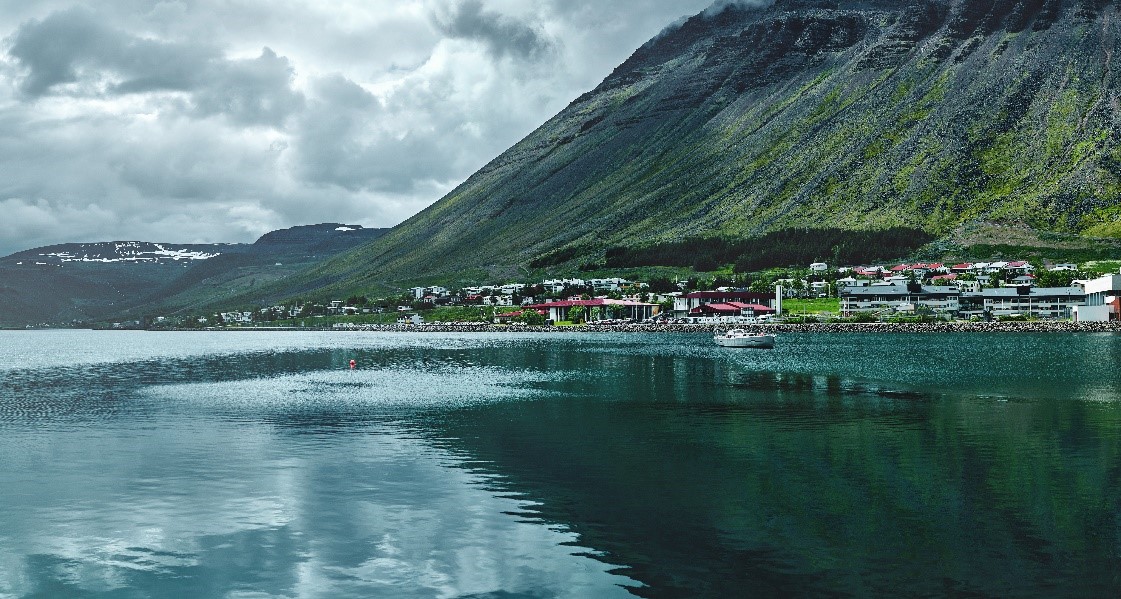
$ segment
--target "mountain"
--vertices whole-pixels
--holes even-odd
[[[812,240],[817,230],[854,231],[873,248],[877,231],[912,232],[917,245],[936,238],[951,247],[961,231],[1016,230],[1035,240],[1121,238],[1121,83],[1114,56],[1121,38],[1121,10],[1108,0],[776,0],[766,6],[726,1],[661,33],[639,49],[602,82],[440,200],[373,243],[337,257],[299,277],[300,285],[335,291],[420,280],[512,277],[530,265],[569,268],[632,250],[702,238],[745,239],[796,231],[795,243]]]
[[[277,281],[329,257],[375,239],[384,234],[386,229],[368,229],[361,226],[332,223],[297,227],[270,232],[251,244],[214,244],[200,245],[130,241],[62,244],[18,252],[0,259],[0,326],[16,326],[44,322],[87,321],[142,312],[177,309],[217,300],[261,284]]]

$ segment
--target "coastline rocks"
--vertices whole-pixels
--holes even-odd
[[[813,333],[889,332],[896,333],[942,333],[995,332],[1116,333],[1121,332],[1121,322],[1096,322],[1033,321],[1029,322],[950,322],[924,323],[832,323],[737,325],[683,324],[634,324],[555,326],[497,325],[482,323],[402,325],[374,325],[336,324],[330,331],[357,331],[439,333],[450,332],[505,332],[514,333],[527,332],[582,333],[606,332],[615,333],[709,333],[730,328],[740,328],[755,332],[786,333],[798,332]]]

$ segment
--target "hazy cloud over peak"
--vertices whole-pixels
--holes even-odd
[[[602,79],[640,45],[677,18],[706,9],[711,0],[541,0],[339,0],[329,3],[307,0],[116,0],[44,0],[29,2],[0,1],[0,168],[0,255],[51,243],[124,239],[177,242],[249,241],[274,228],[331,221],[390,227],[427,206]]]
[[[441,31],[449,37],[475,40],[486,44],[492,54],[499,57],[508,56],[526,59],[538,58],[550,51],[553,45],[546,37],[540,27],[535,27],[530,24],[485,8],[482,0],[458,0],[448,6],[444,6],[435,11],[434,19]]]

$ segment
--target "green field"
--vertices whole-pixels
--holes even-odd
[[[792,316],[797,314],[838,313],[840,310],[840,300],[837,298],[814,298],[810,299],[783,299],[783,313],[787,316]]]

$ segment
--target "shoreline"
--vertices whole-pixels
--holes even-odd
[[[1027,322],[947,322],[925,323],[827,323],[793,324],[718,325],[708,324],[671,324],[665,325],[643,324],[583,325],[562,326],[498,325],[483,323],[459,324],[382,325],[370,324],[337,325],[330,327],[258,327],[202,329],[212,331],[309,331],[442,333],[455,332],[488,333],[711,333],[738,327],[752,332],[775,333],[1020,333],[1121,333],[1121,321],[1101,322],[1031,321]],[[196,329],[170,329],[181,331],[200,330]]]

